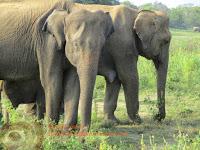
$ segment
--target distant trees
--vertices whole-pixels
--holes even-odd
[[[129,7],[136,9],[138,9],[137,6],[136,6],[129,1],[127,0],[120,3],[122,4]]]
[[[187,28],[191,28],[195,26],[199,26],[200,28],[200,7],[196,7],[191,4],[187,4],[181,5],[175,8],[170,9],[165,5],[161,3],[156,2],[154,3],[149,3],[139,6],[140,9],[155,10],[160,10],[166,12],[170,18],[170,27],[177,28],[182,28],[186,29]]]
[[[195,26],[199,26],[200,28],[200,7],[179,7],[171,9],[169,13],[170,21],[170,26],[176,28],[191,28]]]
[[[165,5],[159,2],[155,2],[153,3],[149,3],[139,6],[140,9],[153,10],[160,10],[165,12],[169,12],[170,9]]]

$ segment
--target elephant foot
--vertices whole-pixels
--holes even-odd
[[[68,133],[72,133],[80,129],[79,128],[77,125],[64,125],[63,128],[64,131]]]
[[[89,127],[85,126],[87,127],[80,128],[80,130],[78,134],[79,138],[78,137],[79,141],[79,142],[84,143],[85,141],[85,137],[88,136],[89,132]]]
[[[142,123],[142,120],[138,114],[134,117],[132,118],[134,119],[130,118],[129,117],[129,121],[131,124],[138,125]]]
[[[101,126],[101,127],[106,128],[110,128],[119,124],[120,124],[120,121],[114,116],[111,117],[107,118],[109,117],[105,117],[103,122]]]
[[[160,122],[165,119],[165,113],[158,113],[152,118],[155,120]]]

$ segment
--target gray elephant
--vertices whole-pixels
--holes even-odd
[[[69,14],[63,21],[65,38],[61,41],[66,41],[63,45],[59,45],[60,42],[56,41],[55,35],[50,32],[44,32],[43,28],[47,19],[55,9],[63,9],[71,13],[71,3],[64,1],[60,1],[54,4],[50,4],[45,1],[38,1],[29,2],[15,2],[11,5],[8,3],[0,3],[1,14],[0,15],[0,27],[1,31],[0,38],[0,54],[1,58],[0,63],[0,79],[7,81],[20,81],[25,80],[40,79],[45,93],[46,109],[46,116],[57,123],[59,119],[59,111],[61,99],[64,92],[62,82],[64,78],[64,72],[76,67],[80,83],[80,103],[82,103],[81,114],[81,131],[88,130],[90,124],[91,114],[91,107],[92,95],[96,76],[99,57],[102,48],[107,38],[112,32],[113,24],[110,15],[101,11],[95,12],[83,11],[76,11],[75,13]]]
[[[200,27],[193,27],[193,31],[196,32],[200,32]]]
[[[44,92],[40,82],[40,80],[29,80],[25,81],[6,81],[2,82],[2,90],[4,94],[4,97],[8,98],[11,102],[14,108],[18,108],[19,104],[23,104],[36,103],[36,107],[34,107],[34,109],[36,108],[36,110],[32,110],[37,114],[38,119],[40,119],[44,118],[45,106],[45,101]],[[67,11],[63,10],[54,10],[50,16],[47,19],[42,29],[43,31],[48,32],[53,34],[58,44],[60,42],[59,46],[60,48],[64,46],[65,42],[64,27],[64,19],[69,15]],[[107,64],[107,61],[102,61],[99,64],[98,70],[98,74],[103,75],[108,82],[113,82],[116,76],[116,72],[114,70],[113,66]],[[4,112],[4,120],[8,120],[5,122],[8,122],[9,118],[7,113],[6,111],[6,115]],[[63,106],[60,111],[61,115],[63,112]],[[101,56],[100,60],[103,60],[102,55]],[[65,75],[63,76],[69,76],[64,73]],[[71,87],[71,84],[67,85]],[[106,53],[105,51],[101,53]],[[27,105],[28,109],[29,107],[28,105]],[[31,109],[32,109],[32,107],[29,108]],[[68,89],[69,90],[72,88]]]
[[[156,120],[160,121],[165,118],[166,113],[165,110],[165,89],[168,65],[169,53],[169,47],[171,38],[171,34],[169,30],[169,19],[164,13],[157,11],[149,11],[143,10],[139,11],[123,6],[115,6],[93,5],[89,5],[75,4],[74,9],[102,10],[110,12],[111,17],[114,24],[114,32],[106,42],[104,49],[107,50],[107,54],[105,54],[108,58],[110,64],[114,64],[118,77],[112,83],[106,82],[106,95],[104,101],[104,117],[106,121],[118,122],[118,119],[115,117],[114,112],[116,109],[118,96],[121,85],[123,86],[124,91],[125,95],[126,105],[128,115],[131,122],[140,124],[141,120],[138,114],[139,109],[138,92],[139,89],[138,72],[137,66],[138,56],[142,56],[148,59],[153,61],[157,72],[157,86],[158,108],[158,112],[155,116]],[[71,108],[66,117],[65,127],[68,128],[76,123],[77,112],[73,112],[78,109],[72,109],[78,106],[77,97],[79,88],[77,88],[77,92],[65,93],[69,101],[67,106]],[[73,78],[69,78],[68,82],[73,83],[77,86],[77,81]],[[68,118],[73,118],[71,120]],[[77,102],[76,104],[73,102]]]

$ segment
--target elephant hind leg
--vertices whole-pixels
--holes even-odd
[[[117,61],[116,64],[117,69],[119,78],[122,84],[124,91],[126,105],[127,111],[128,116],[131,123],[136,124],[140,124],[142,121],[138,113],[139,111],[139,80],[137,66],[137,58],[133,56],[130,55],[129,57],[125,57],[127,58],[122,60],[124,61]],[[127,67],[124,67],[125,66]]]
[[[9,118],[9,114],[6,107],[4,107],[6,106],[1,103],[1,108],[2,116],[3,124],[9,124],[10,120]],[[2,92],[1,93],[1,101],[3,99],[7,101],[8,99],[4,91]]]
[[[118,79],[117,77],[112,83],[111,83],[107,81],[106,82],[106,93],[105,93],[106,95],[104,101],[104,121],[107,125],[108,122],[109,124],[112,123],[112,124],[119,123],[119,120],[115,117],[114,112],[116,109],[117,105],[117,101],[118,97],[121,84],[119,80]]]
[[[36,100],[36,111],[37,117],[39,120],[44,119],[45,107],[45,96],[44,91],[42,87],[40,87],[37,93]]]

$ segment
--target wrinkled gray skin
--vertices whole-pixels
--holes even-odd
[[[42,30],[48,17],[49,17],[54,10],[59,9],[63,9],[69,12],[71,7],[67,1],[62,1],[55,4],[49,5],[47,1],[26,1],[22,2],[12,2],[12,6],[8,3],[0,3],[0,8],[1,12],[0,17],[0,27],[1,31],[0,36],[0,54],[1,58],[0,63],[0,79],[7,81],[16,81],[40,79],[45,92],[46,110],[46,116],[57,123],[59,119],[59,113],[60,103],[63,97],[63,86],[62,82],[65,78],[63,74],[66,71],[70,71],[74,66],[77,70],[79,79],[81,92],[80,93],[80,103],[82,104],[81,111],[81,131],[85,131],[89,129],[91,117],[91,107],[93,90],[97,71],[99,57],[102,48],[107,37],[111,34],[113,26],[112,25],[112,21],[109,15],[100,11],[91,13],[87,11],[78,11],[69,15],[63,20],[65,37],[62,41],[66,40],[65,47],[59,47],[61,42],[56,41],[55,34],[49,32],[45,32]]]
[[[193,27],[193,31],[198,32],[200,32],[200,27]]]
[[[114,64],[118,77],[112,83],[106,82],[106,95],[104,101],[104,116],[106,121],[118,122],[118,119],[115,117],[114,112],[116,109],[118,96],[121,85],[123,86],[124,91],[125,95],[126,105],[128,115],[131,122],[140,124],[141,120],[138,114],[139,108],[138,94],[139,86],[137,65],[138,57],[139,55],[144,57],[153,61],[157,72],[157,85],[158,107],[158,112],[155,116],[156,120],[160,121],[165,118],[166,113],[165,110],[165,87],[167,74],[169,53],[169,46],[171,38],[171,35],[169,31],[169,18],[165,14],[160,12],[146,11],[140,11],[136,10],[123,6],[114,6],[92,5],[88,5],[76,4],[75,8],[79,9],[82,8],[90,10],[98,10],[98,9],[110,12],[114,25],[114,32],[106,42],[104,49],[108,51],[108,60],[113,60],[109,63]],[[77,100],[71,100],[68,105],[71,111],[67,113],[69,117],[64,120],[69,120],[65,123],[65,127],[68,128],[72,125],[76,124],[77,113],[73,107],[77,107]],[[78,95],[74,91],[70,93],[65,93],[65,97],[68,97],[68,99],[77,99]],[[77,85],[77,79],[69,78],[68,82]],[[68,118],[73,118],[71,120]]]

